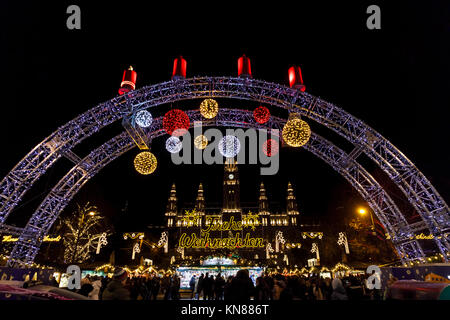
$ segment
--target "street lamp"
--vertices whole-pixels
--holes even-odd
[[[87,214],[91,215],[89,216],[93,216],[97,213],[95,211],[91,211]]]
[[[360,208],[357,210],[360,215],[364,215],[368,212],[367,211],[366,209],[361,207],[362,208]]]
[[[374,222],[373,218],[372,211],[365,209],[367,208],[361,207],[356,211],[361,215],[364,216],[369,211],[371,219],[372,225],[371,230],[372,228],[372,234],[375,235],[376,235]]]

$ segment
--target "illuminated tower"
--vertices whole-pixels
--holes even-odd
[[[197,198],[196,199],[195,209],[198,214],[203,215],[205,214],[205,201],[203,193],[203,187],[201,182],[199,185]]]
[[[168,200],[165,216],[166,216],[167,226],[171,227],[175,226],[175,222],[177,214],[177,204],[176,189],[175,182],[172,186]]]
[[[290,224],[293,225],[297,225],[297,217],[295,216],[299,215],[299,210],[298,212],[297,206],[296,197],[295,197],[293,188],[290,182],[288,182],[287,195],[287,203],[286,212],[290,217]]]
[[[261,217],[261,222],[263,226],[267,226],[268,224],[268,215],[270,215],[269,207],[268,206],[268,199],[266,195],[266,191],[263,182],[261,182],[259,194],[258,205],[258,213]]]
[[[241,213],[240,204],[240,199],[239,192],[240,188],[239,185],[239,181],[238,170],[236,162],[233,158],[227,158],[224,168],[224,179],[223,186],[224,184],[223,195],[223,213]]]

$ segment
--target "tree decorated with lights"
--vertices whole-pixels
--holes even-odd
[[[98,213],[96,206],[91,206],[88,201],[84,206],[77,205],[77,209],[69,217],[62,219],[62,223],[66,231],[63,236],[64,252],[64,259],[65,263],[83,263],[91,257],[91,252],[97,252],[99,241],[105,243],[106,237],[110,232],[103,222],[104,217]]]

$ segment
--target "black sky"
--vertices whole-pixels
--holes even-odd
[[[2,115],[3,152],[0,158],[0,174],[2,178],[32,148],[59,127],[83,112],[117,95],[123,70],[132,64],[138,74],[138,87],[169,80],[173,61],[181,53],[188,62],[188,76],[213,75],[236,75],[236,60],[244,53],[251,58],[254,78],[287,84],[287,69],[293,64],[300,64],[308,92],[336,104],[376,129],[409,157],[431,181],[446,201],[450,201],[449,104],[449,79],[450,5],[440,1],[386,3],[377,1],[346,2],[296,1],[291,4],[261,2],[250,4],[227,2],[219,6],[212,1],[201,4],[177,4],[169,2],[157,7],[150,2],[145,6],[141,4],[82,1],[59,1],[52,4],[35,1],[8,1],[1,4]],[[137,229],[161,222],[170,186],[173,182],[177,183],[181,204],[194,201],[198,182],[204,182],[206,202],[221,203],[222,166],[177,166],[167,163],[169,159],[160,139],[157,154],[160,160],[157,172],[150,177],[138,176],[131,163],[136,151],[129,152],[103,170],[85,186],[68,207],[68,211],[78,202],[91,201],[124,229]],[[283,207],[287,182],[294,184],[300,209],[305,215],[333,218],[340,206],[347,215],[353,214],[351,209],[362,201],[348,183],[323,162],[303,150],[283,150],[281,154],[281,169],[277,176],[260,178],[256,166],[241,166],[242,202],[256,201],[259,181],[265,181],[271,200]],[[46,193],[70,166],[62,160],[26,196],[24,205],[17,209],[17,218],[9,222],[21,225]],[[379,4],[382,11],[382,30],[366,29],[366,9],[369,4]],[[82,14],[82,30],[66,29],[66,7],[71,4],[79,4]],[[80,156],[86,155],[91,144],[77,148]],[[129,213],[120,215],[120,210],[128,199]],[[103,135],[101,143],[116,133],[113,129]]]

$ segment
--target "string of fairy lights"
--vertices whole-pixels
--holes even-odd
[[[179,137],[187,133],[190,125],[190,120],[188,115],[183,111],[179,109],[172,109],[163,116],[163,129],[170,137],[166,140],[165,147],[168,152],[173,153],[179,153],[182,149],[182,143]],[[309,140],[311,135],[311,131],[308,123],[301,119],[300,114],[292,112],[282,130],[282,140],[289,146],[298,148],[304,146]],[[134,165],[137,172],[143,175],[148,175],[154,172],[157,167],[157,158],[150,150],[143,150],[134,158]],[[241,145],[239,139],[233,135],[226,135],[218,142],[218,150],[223,157],[230,158],[234,157],[241,151]],[[219,105],[216,100],[209,98],[203,100],[200,104],[200,112],[203,117],[208,120],[214,119],[219,112]],[[142,128],[148,128],[153,123],[153,115],[147,110],[139,110],[133,117],[135,124]],[[260,124],[267,123],[271,118],[270,110],[264,106],[259,106],[253,110],[253,116],[256,122]],[[263,153],[270,157],[276,155],[279,151],[279,145],[277,141],[273,139],[267,139],[263,145]],[[194,145],[197,149],[202,150],[206,148],[209,142],[205,135],[200,134],[194,138]]]

